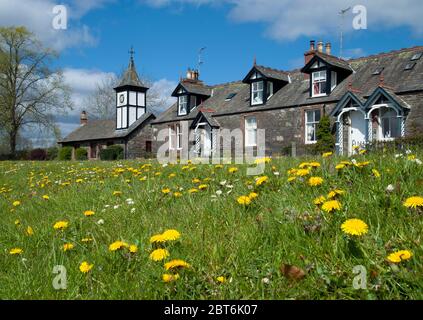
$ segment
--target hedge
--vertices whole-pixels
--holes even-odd
[[[60,148],[58,156],[58,159],[63,161],[66,160],[71,160],[72,158],[72,147],[68,146]]]

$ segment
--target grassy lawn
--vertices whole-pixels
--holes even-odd
[[[423,207],[418,205],[414,208],[403,205],[409,197],[423,196],[423,167],[416,159],[423,159],[421,151],[402,156],[365,154],[353,157],[357,162],[338,166],[341,161],[352,160],[333,156],[302,159],[280,158],[267,163],[263,174],[258,177],[246,175],[246,165],[167,165],[135,161],[103,162],[0,162],[0,299],[423,299],[422,233],[423,227]],[[52,283],[57,275],[52,271],[56,265],[63,265],[67,272],[66,290],[55,290]],[[341,224],[352,218],[360,219],[367,225],[357,229],[361,235],[349,235],[350,229],[341,230]],[[367,290],[355,290],[353,267],[366,271]],[[174,259],[181,259],[189,265],[165,265]],[[316,186],[310,186],[309,177],[320,177],[324,180],[314,179]],[[68,222],[60,229],[53,228],[58,221]],[[159,247],[168,251],[155,251],[154,260],[149,255]],[[399,250],[409,250],[403,254],[388,256]]]

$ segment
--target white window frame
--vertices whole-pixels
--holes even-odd
[[[182,150],[182,133],[181,126],[180,124],[176,124],[176,149],[178,150]]]
[[[182,95],[178,97],[178,115],[187,115],[188,113],[188,95]],[[182,113],[181,110],[181,106],[182,106],[185,105],[185,113]],[[182,100],[183,97],[183,102]]]
[[[331,71],[331,92],[336,88],[337,84],[337,72],[335,71]]]
[[[316,94],[315,95],[314,89],[314,85],[316,84],[325,83],[325,91],[327,87],[327,71],[325,70],[322,71],[317,71],[312,73],[312,82],[311,89],[312,97],[320,97],[328,95],[325,93],[327,92]],[[324,77],[322,75],[323,73]],[[317,77],[317,81],[316,79]]]
[[[319,109],[315,109],[311,110],[306,110],[304,114],[305,118],[305,144],[313,144],[317,143],[317,126],[320,120],[319,121],[316,121],[315,113],[318,112],[320,113],[320,118],[321,120],[321,110]],[[313,125],[314,129],[315,140],[308,140],[308,130],[307,130],[309,125]],[[308,119],[307,114],[311,112],[313,112],[313,121],[308,122]]]
[[[245,117],[244,128],[245,128],[244,133],[245,143],[245,147],[255,147],[257,146],[257,121],[256,117],[252,116],[254,117]],[[247,134],[251,131],[255,131],[255,139],[256,141],[252,142],[248,140],[249,135]],[[254,125],[251,126],[247,121],[252,119],[254,119]]]
[[[267,81],[267,96],[268,94],[267,100],[268,100],[273,96],[274,92],[274,86],[273,82],[269,81]]]
[[[382,105],[377,105],[379,123],[378,130],[378,140],[381,141],[392,141],[397,138],[401,138],[401,128],[399,122],[398,116],[396,110],[391,107],[387,104],[380,104]],[[390,128],[392,126],[391,122],[393,119],[398,122],[397,126],[398,124],[399,135],[396,137],[389,137],[385,138],[383,135],[383,119],[390,119],[389,124]],[[388,111],[393,111],[395,115],[390,117],[386,117],[386,116],[382,117],[382,109],[384,108],[390,110]]]
[[[264,103],[264,81],[256,81],[251,83],[251,105],[260,105]],[[259,101],[254,101],[254,95],[256,92],[259,98],[261,92],[261,100]],[[261,89],[259,89],[259,84],[261,84]]]
[[[173,146],[173,137],[177,138],[176,132],[174,127],[174,125],[169,125],[168,129],[169,131],[169,150],[175,150],[175,148]],[[177,139],[176,142],[177,144]]]

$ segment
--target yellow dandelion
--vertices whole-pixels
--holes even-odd
[[[86,273],[90,272],[94,265],[93,264],[89,264],[89,263],[85,261],[80,264],[79,269],[82,273]]]
[[[322,165],[318,162],[314,161],[315,162],[311,162],[310,161],[309,166],[313,168],[317,168],[321,166]]]
[[[332,200],[324,202],[322,206],[322,210],[323,210],[327,212],[331,212],[336,210],[340,210],[341,208],[341,203],[339,201],[335,200]]]
[[[343,195],[345,192],[345,191],[340,189],[337,189],[330,191],[327,196],[328,199],[332,199],[339,195]]]
[[[263,158],[259,158],[254,161],[255,163],[256,164],[269,163],[271,162],[271,158],[269,157],[265,157]]]
[[[158,235],[153,235],[150,239],[150,243],[162,243],[166,242],[166,240],[163,236],[162,234],[156,234]]]
[[[300,168],[302,169],[308,167],[309,165],[309,163],[308,162],[304,162],[300,164],[299,167]]]
[[[86,210],[85,212],[84,210],[84,215],[88,217],[91,216],[92,216],[96,213],[95,212],[90,210]]]
[[[19,248],[12,248],[9,252],[10,255],[19,255],[23,253],[23,249]]]
[[[162,233],[162,237],[166,240],[164,241],[175,241],[179,239],[181,235],[180,234],[177,230],[171,229],[169,229]]]
[[[341,163],[341,164],[336,165],[335,168],[336,170],[340,170],[345,168],[346,166],[346,165]]]
[[[70,243],[65,243],[62,248],[64,252],[71,250],[74,248],[74,244]]]
[[[247,196],[251,199],[249,200],[253,200],[257,198],[258,197],[258,193],[254,192],[252,192]]]
[[[190,265],[186,262],[184,260],[178,259],[174,259],[164,265],[166,271],[170,270],[182,268],[190,268]]]
[[[313,187],[316,186],[318,186],[322,184],[324,180],[322,179],[324,178],[318,177],[310,177],[309,181],[308,179],[308,184]]]
[[[118,196],[122,195],[122,192],[120,191],[114,191],[113,194],[114,196]]]
[[[246,205],[245,206],[250,204],[251,202],[251,198],[248,196],[240,196],[239,198],[238,196],[237,202],[242,205]]]
[[[374,169],[372,169],[372,174],[373,172],[374,177],[379,178],[381,177],[381,175],[378,170]]]
[[[171,192],[172,191],[168,188],[164,188],[160,191],[164,194],[167,194]]]
[[[308,175],[310,172],[310,170],[308,169],[299,169],[298,171],[297,169],[296,175],[301,177],[304,176]]]
[[[21,203],[21,202],[17,200],[18,201],[15,201],[11,204],[15,207],[16,207],[20,205]]]
[[[290,177],[286,180],[289,182],[292,182],[296,180],[298,178],[296,177]]]
[[[208,185],[204,184],[202,184],[197,187],[201,190],[204,190],[208,188]]]
[[[366,234],[368,231],[368,226],[365,222],[360,219],[347,219],[341,226],[342,231],[347,234],[355,236],[360,236]]]
[[[173,282],[174,281],[178,280],[180,276],[177,274],[163,274],[162,279],[165,283]]]
[[[315,198],[313,202],[314,202],[315,205],[319,205],[323,204],[326,200],[327,199],[323,196],[322,196]]]
[[[86,243],[93,241],[93,239],[91,238],[83,238],[82,237],[81,242]]]
[[[418,207],[423,207],[423,197],[417,196],[414,196],[407,198],[403,205],[408,208],[412,208],[414,209]]]
[[[266,182],[268,179],[268,177],[267,176],[264,176],[257,178],[255,183],[257,187],[258,186],[259,186]]]
[[[120,249],[129,247],[129,245],[128,244],[124,242],[119,240],[120,241],[116,241],[109,245],[109,251],[115,251],[120,250]]]
[[[29,236],[35,235],[34,234],[34,232],[32,227],[30,226],[28,226],[26,230],[26,234]]]
[[[154,261],[159,261],[163,260],[169,256],[170,255],[168,250],[164,249],[156,249],[150,254],[149,258]]]
[[[197,178],[193,178],[195,179],[192,179],[192,183],[196,184],[201,182],[201,180]]]
[[[16,219],[14,222],[15,225],[18,226],[22,223],[21,222],[19,219]]]
[[[413,253],[411,251],[407,250],[401,250],[390,254],[390,255],[387,256],[387,260],[390,262],[395,263],[399,263],[402,261],[409,260],[413,255]]]
[[[220,276],[215,279],[220,283],[222,283],[222,284],[226,282],[226,278],[224,276]]]
[[[188,190],[189,195],[190,194],[197,193],[199,192],[199,190],[195,188],[192,188]]]
[[[322,157],[325,158],[329,157],[334,153],[332,152],[325,152],[327,153],[323,153]]]
[[[53,228],[57,230],[64,230],[68,227],[69,223],[68,221],[59,221],[54,224]]]
[[[220,164],[216,164],[218,165],[215,165],[215,169],[222,169],[223,167],[224,166]]]
[[[42,199],[47,200],[49,200],[49,196],[48,195],[44,195],[43,194]]]
[[[170,173],[168,177],[171,178],[175,177],[177,175],[175,173],[171,173],[171,175]]]
[[[238,168],[234,167],[232,167],[228,169],[229,174],[230,173],[234,173],[238,171]]]
[[[182,195],[182,193],[180,192],[174,192],[173,195],[175,197],[181,197]]]
[[[139,248],[135,245],[130,245],[129,248],[130,253],[137,253],[138,249]]]

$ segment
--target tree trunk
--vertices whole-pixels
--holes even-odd
[[[17,135],[16,131],[14,131],[9,133],[9,143],[11,158],[14,159],[16,158],[16,151]]]

